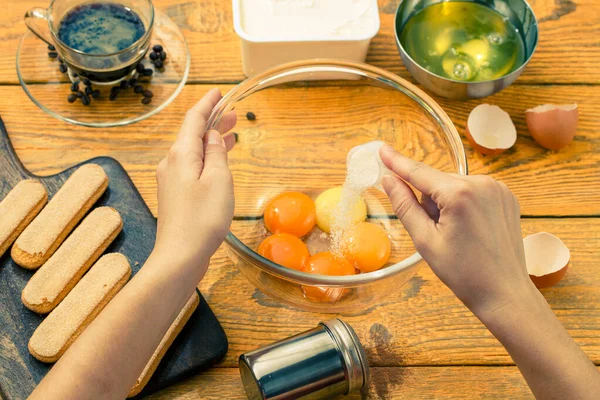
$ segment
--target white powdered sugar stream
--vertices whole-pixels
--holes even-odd
[[[333,254],[341,256],[342,252],[344,235],[353,225],[352,217],[353,211],[367,189],[376,184],[379,177],[380,166],[376,154],[366,149],[361,148],[354,152],[347,162],[347,173],[345,182],[343,186],[340,202],[334,211],[332,216],[333,218],[331,226],[331,250]]]

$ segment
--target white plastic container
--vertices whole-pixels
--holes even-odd
[[[244,30],[242,0],[233,0],[233,8],[234,28],[241,41],[241,47],[243,71],[246,76],[252,76],[276,65],[294,61],[317,58],[334,58],[362,62],[366,60],[369,46],[372,39],[379,31],[380,23],[377,0],[371,0],[374,12],[367,18],[372,18],[372,29],[368,32],[363,32],[359,35],[353,34],[343,34],[333,37],[312,37],[308,39],[299,37],[278,37],[276,32],[268,37],[254,37]],[[310,24],[319,23],[313,19],[307,21],[307,29],[310,30]]]

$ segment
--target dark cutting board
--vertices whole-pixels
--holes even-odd
[[[8,251],[0,259],[0,398],[8,400],[26,398],[45,375],[51,366],[38,361],[29,354],[27,346],[31,336],[43,317],[25,308],[21,302],[21,292],[33,273],[18,266],[12,261]],[[207,303],[200,294],[200,304],[165,356],[140,397],[150,394],[197,372],[221,359],[227,351],[227,341],[224,331]],[[110,180],[108,189],[97,204],[111,206],[120,212],[124,221],[123,231],[106,252],[119,252],[127,256],[131,264],[133,274],[137,273],[151,252],[155,239],[156,221],[126,172],[116,160],[106,157],[100,157],[84,162],[97,164],[103,167]],[[11,189],[22,179],[33,178],[40,180],[47,189],[50,197],[60,188],[63,183],[79,165],[53,176],[37,177],[27,171],[16,156],[3,123],[0,118],[0,199],[4,198]]]

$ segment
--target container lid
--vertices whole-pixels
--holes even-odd
[[[364,349],[352,327],[338,318],[332,320],[320,323],[327,329],[334,339],[343,357],[348,377],[348,393],[362,388],[366,386],[369,380],[369,370],[368,361]]]
[[[311,37],[306,38],[301,35],[294,37],[281,38],[275,33],[270,37],[261,37],[250,34],[244,26],[243,21],[243,0],[232,0],[234,30],[241,39],[253,43],[305,43],[324,42],[338,42],[357,41],[370,40],[376,36],[380,29],[381,24],[380,20],[378,2],[377,0],[369,0],[370,6],[373,10],[369,16],[373,22],[371,30],[360,34],[333,36],[328,35]],[[307,18],[308,23],[312,20]],[[312,21],[318,23],[323,21],[318,21]]]

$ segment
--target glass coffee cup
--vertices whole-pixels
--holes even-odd
[[[90,2],[89,0],[53,0],[47,9],[39,8],[34,8],[28,11],[25,16],[25,23],[32,32],[41,39],[54,47],[71,72],[69,76],[73,77],[73,73],[94,83],[102,85],[112,85],[128,77],[134,73],[137,66],[148,50],[150,43],[154,21],[154,8],[151,0],[119,0]],[[131,29],[122,29],[118,26],[110,30],[116,34],[123,32],[124,37],[116,43],[122,43],[133,42],[121,48],[114,48],[115,40],[111,40],[111,46],[105,46],[101,43],[94,45],[94,37],[88,38],[80,43],[70,45],[61,40],[61,34],[67,29],[66,24],[73,22],[73,29],[85,29],[91,25],[85,22],[85,18],[92,18],[91,23],[97,23],[105,17],[98,18],[97,13],[109,13],[108,17],[113,12],[127,14],[125,18],[138,24],[139,38],[131,34]],[[86,36],[74,32],[73,37],[80,38]]]

